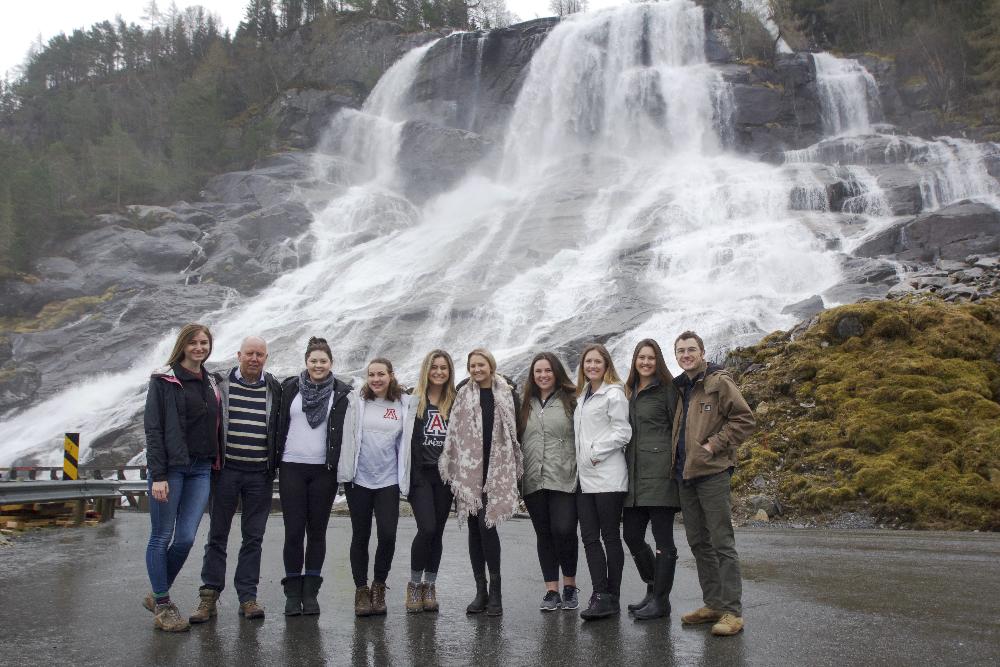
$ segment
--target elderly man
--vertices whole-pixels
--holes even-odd
[[[704,342],[695,332],[687,331],[679,335],[674,344],[676,359],[683,372],[674,382],[679,394],[673,429],[675,474],[679,482],[680,500],[688,543],[695,558],[705,606],[681,616],[683,625],[713,623],[712,634],[722,636],[734,635],[743,630],[741,598],[742,590],[741,576],[731,517],[730,479],[737,460],[737,448],[753,431],[755,424],[753,414],[729,373],[719,366],[705,362]]]
[[[263,369],[268,356],[266,341],[253,335],[243,341],[237,355],[238,366],[232,368],[220,386],[223,396],[224,456],[215,475],[210,510],[210,531],[204,554],[199,606],[189,619],[191,623],[204,623],[217,614],[216,603],[225,585],[226,551],[231,525],[239,501],[242,505],[242,542],[234,578],[239,604],[239,614],[246,619],[262,619],[265,611],[256,601],[263,538],[271,506],[273,482],[277,466],[275,440],[281,389],[280,383]]]

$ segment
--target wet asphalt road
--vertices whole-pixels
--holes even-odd
[[[438,585],[441,613],[406,614],[403,608],[410,542],[414,533],[413,519],[401,517],[386,618],[354,619],[353,590],[347,557],[350,528],[348,518],[332,517],[320,617],[286,618],[275,612],[259,623],[240,620],[233,590],[223,593],[219,619],[176,636],[154,631],[151,616],[139,604],[148,585],[143,561],[149,517],[121,512],[112,523],[97,527],[46,531],[19,537],[13,547],[0,550],[0,664],[7,665],[365,665],[679,665],[1000,665],[1000,536],[987,534],[818,531],[771,529],[742,530],[736,535],[744,570],[745,632],[733,638],[713,638],[706,627],[681,627],[679,613],[701,605],[694,566],[679,526],[675,533],[681,556],[672,601],[675,612],[669,620],[638,623],[625,616],[584,625],[575,611],[540,613],[536,607],[543,591],[530,522],[517,519],[501,527],[505,615],[501,618],[467,617],[463,611],[473,592],[465,534],[450,520]],[[276,514],[269,519],[259,600],[271,611],[280,613],[282,521]],[[171,594],[185,614],[195,605],[206,524]],[[622,604],[641,597],[643,590],[630,559],[626,565]],[[581,602],[589,596],[589,579],[580,549]],[[230,542],[230,555],[238,551],[237,529]]]

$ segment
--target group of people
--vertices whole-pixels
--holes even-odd
[[[241,617],[259,620],[265,613],[257,598],[263,537],[277,475],[285,533],[283,549],[285,616],[319,614],[327,526],[338,487],[343,486],[351,519],[350,565],[356,589],[353,609],[358,617],[387,614],[386,584],[394,554],[401,495],[408,498],[416,523],[405,602],[406,612],[438,611],[436,585],[446,522],[453,506],[460,521],[467,522],[469,553],[476,590],[467,614],[502,615],[500,524],[513,516],[522,498],[537,536],[537,552],[545,587],[540,610],[573,610],[580,607],[576,578],[579,530],[594,591],[580,617],[591,620],[617,615],[625,559],[622,535],[647,590],[644,598],[626,606],[638,621],[668,616],[677,558],[673,535],[674,515],[681,510],[705,605],[682,616],[683,624],[711,623],[713,635],[732,635],[742,631],[741,578],[731,518],[730,483],[738,447],[754,429],[753,414],[727,371],[706,361],[703,340],[686,330],[674,342],[674,355],[683,373],[672,379],[657,341],[645,338],[636,345],[624,384],[603,344],[588,344],[581,353],[575,384],[556,354],[544,351],[532,359],[521,396],[485,348],[467,353],[467,379],[457,385],[453,357],[439,348],[425,355],[413,392],[404,392],[388,359],[376,357],[367,364],[365,382],[357,389],[333,375],[333,353],[324,338],[310,338],[304,354],[304,371],[281,382],[265,371],[267,343],[254,335],[242,341],[235,366],[222,376],[208,371],[204,365],[212,350],[212,333],[204,325],[190,324],[181,329],[166,366],[151,375],[145,413],[151,530],[146,557],[152,591],[143,600],[161,631],[182,631],[212,618],[225,585],[226,547],[236,507],[241,504],[242,541],[234,579]],[[197,610],[185,619],[170,598],[170,589],[191,548],[203,513],[209,502],[210,527],[203,560]],[[371,579],[369,546],[374,518],[376,543]],[[655,546],[645,541],[650,526]]]

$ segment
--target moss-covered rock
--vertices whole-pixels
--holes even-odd
[[[1000,298],[995,297],[972,304],[955,305],[939,301],[883,301],[855,304],[825,311],[804,332],[771,334],[755,346],[736,350],[729,359],[749,371],[742,378],[742,388],[757,413],[759,430],[740,450],[741,463],[733,483],[738,493],[751,493],[753,479],[767,478],[788,510],[805,514],[869,509],[885,522],[920,528],[1000,530],[1000,359]],[[845,336],[844,321],[859,324]]]

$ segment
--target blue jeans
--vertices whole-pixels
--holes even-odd
[[[226,565],[228,540],[234,516],[238,503],[242,503],[241,525],[242,531],[242,544],[239,552],[234,581],[239,601],[244,602],[256,599],[260,571],[262,543],[272,502],[273,486],[271,477],[266,471],[252,472],[225,467],[216,475],[211,503],[209,536],[206,544],[201,575],[203,586],[221,592],[225,586]]]
[[[154,594],[167,594],[173,582],[184,563],[192,546],[209,498],[211,487],[211,459],[194,459],[189,465],[167,468],[168,498],[164,503],[152,499],[151,491],[153,480],[149,479],[151,532],[146,553],[147,571]]]

